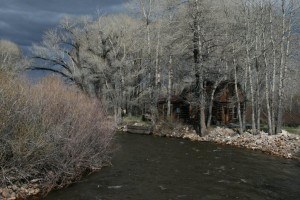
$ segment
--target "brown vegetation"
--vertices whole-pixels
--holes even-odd
[[[55,77],[49,77],[44,79],[39,83],[35,85],[6,76],[1,73],[0,78],[0,164],[1,169],[0,174],[0,188],[19,186],[38,181],[41,188],[45,193],[54,188],[62,187],[79,178],[85,171],[99,169],[109,163],[110,145],[114,134],[113,125],[107,118],[105,112],[99,100],[94,100],[89,98],[74,88],[70,87],[67,88],[64,83]]]

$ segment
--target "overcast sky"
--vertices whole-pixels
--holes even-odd
[[[15,42],[20,45],[23,49],[27,49],[33,43],[41,41],[43,33],[48,29],[57,25],[61,17],[65,15],[95,15],[99,9],[103,13],[117,12],[121,11],[124,0],[0,0],[0,39],[7,39]]]

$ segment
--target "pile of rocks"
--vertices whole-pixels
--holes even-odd
[[[238,135],[234,130],[226,128],[222,128],[218,127],[214,129],[211,129],[206,135],[202,137],[194,132],[189,132],[184,134],[183,138],[192,140],[193,141],[207,141],[219,143],[225,143],[231,140],[231,138],[237,135]]]
[[[193,141],[207,141],[214,142],[220,144],[224,144],[255,150],[260,150],[264,152],[283,157],[288,158],[297,158],[297,155],[300,151],[300,138],[298,135],[287,133],[289,132],[283,131],[282,133],[275,135],[269,135],[265,132],[261,132],[256,135],[251,134],[248,132],[242,133],[244,134],[239,134],[231,129],[218,127],[212,130],[211,130],[209,134],[203,137],[201,137],[194,133],[187,133],[182,137],[189,139]]]
[[[41,191],[38,184],[24,184],[21,186],[14,185],[3,188],[0,188],[0,199],[7,200],[11,200],[26,199],[29,197],[33,197],[39,195]]]
[[[241,147],[245,147],[249,149],[258,150],[269,153],[275,155],[284,157],[289,158],[295,158],[296,154],[300,151],[300,137],[296,135],[288,133],[284,131],[283,132],[283,133],[276,135],[269,135],[263,132],[257,135],[253,135],[248,133],[235,137],[229,142],[226,144],[228,144]]]
[[[182,138],[186,135],[191,134],[197,135],[194,129],[190,126],[181,124],[165,123],[167,122],[162,123],[162,122],[155,125],[154,132],[153,134],[159,136],[163,137]]]

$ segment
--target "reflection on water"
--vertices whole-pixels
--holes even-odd
[[[220,146],[209,143],[192,142],[184,140],[160,138],[148,136],[130,135],[117,135],[116,142],[121,145],[119,149],[115,154],[112,161],[113,166],[104,169],[97,173],[87,177],[82,181],[62,190],[52,192],[47,198],[47,200],[66,200],[70,199],[75,200],[121,200],[125,199],[138,200],[154,200],[183,199],[194,200],[226,199],[230,200],[237,199],[269,200],[293,200],[300,199],[300,167],[298,162],[274,157],[253,151],[224,146]]]

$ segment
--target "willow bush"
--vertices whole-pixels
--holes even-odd
[[[67,86],[58,77],[49,77],[44,79],[37,84],[31,84],[26,81],[11,77],[2,73],[0,77],[0,174],[0,187],[4,187],[12,184],[22,184],[30,181],[33,179],[39,179],[41,183],[48,191],[55,187],[61,187],[66,185],[79,178],[85,171],[98,169],[109,163],[111,148],[111,143],[114,135],[113,124],[107,117],[104,108],[99,100],[91,99],[73,87]]]

